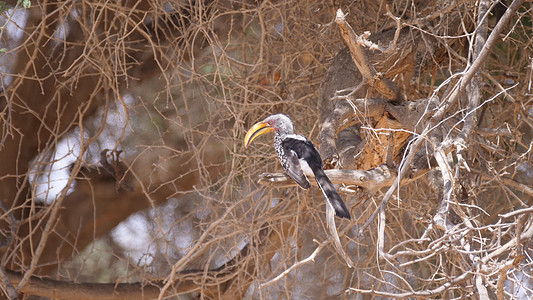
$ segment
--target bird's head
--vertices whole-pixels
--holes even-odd
[[[244,140],[246,149],[251,144],[253,140],[259,136],[272,131],[283,134],[292,134],[294,131],[294,127],[289,117],[283,114],[275,114],[268,117],[262,121],[255,124],[250,129],[247,133]]]

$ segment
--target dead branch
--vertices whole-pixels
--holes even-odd
[[[350,25],[345,20],[345,16],[341,9],[338,9],[335,20],[339,27],[342,36],[349,48],[352,55],[352,58],[358,69],[367,83],[373,87],[385,98],[392,101],[400,101],[402,97],[398,88],[390,79],[385,78],[382,74],[378,74],[364,52],[361,45],[365,44],[364,38],[356,35]]]
[[[357,170],[345,170],[335,169],[325,170],[326,174],[334,184],[354,185],[364,189],[370,192],[374,192],[390,185],[396,178],[396,170],[384,164],[373,169],[365,171]],[[276,187],[282,187],[295,186],[296,184],[286,175],[282,173],[262,173],[258,182],[259,183],[267,186]]]

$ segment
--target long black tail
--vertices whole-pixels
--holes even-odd
[[[318,169],[314,171],[315,178],[319,186],[328,202],[333,206],[335,212],[338,217],[350,219],[350,215],[348,210],[339,194],[334,186],[325,173],[322,169]]]

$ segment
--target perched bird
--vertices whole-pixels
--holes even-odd
[[[333,208],[338,217],[350,219],[350,214],[339,194],[325,173],[322,167],[322,160],[318,151],[314,145],[305,136],[294,134],[294,127],[292,122],[289,117],[283,114],[274,114],[255,124],[247,133],[244,140],[246,149],[251,144],[253,140],[259,136],[272,131],[275,131],[274,142],[274,148],[281,163],[287,174],[300,186],[305,189],[310,189],[310,184],[306,176],[314,176],[320,188],[328,202]]]

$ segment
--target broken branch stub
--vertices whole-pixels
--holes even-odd
[[[341,9],[338,9],[335,21],[339,26],[340,32],[350,51],[353,60],[366,82],[375,89],[386,99],[390,101],[401,101],[402,97],[399,88],[391,80],[386,78],[383,74],[377,72],[365,53],[362,46],[365,45],[364,38],[357,35],[355,33],[351,26],[346,22],[344,14]]]

